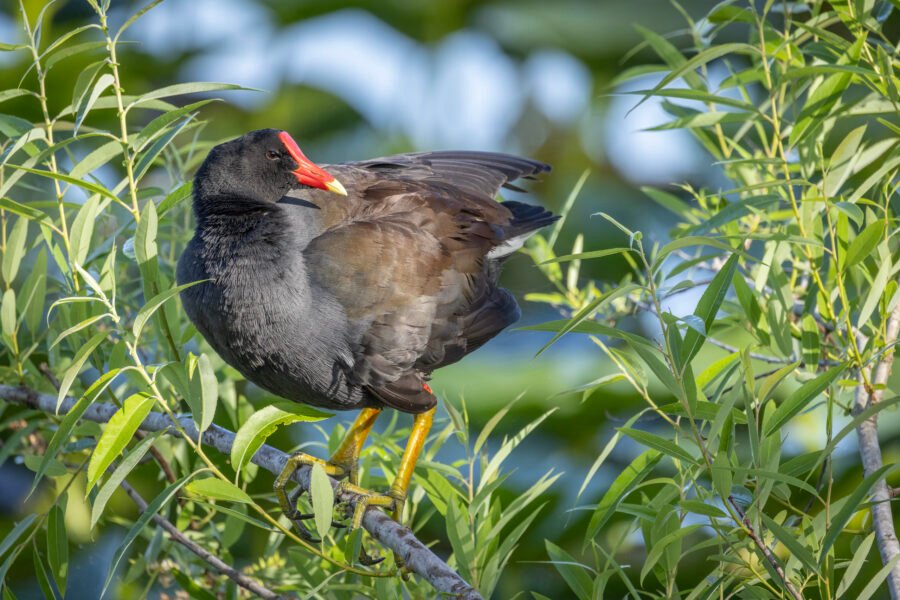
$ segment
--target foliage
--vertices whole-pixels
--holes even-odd
[[[334,500],[329,486],[313,475],[311,510],[324,541],[315,547],[298,538],[271,493],[272,479],[247,461],[278,426],[298,422],[325,452],[336,447],[344,428],[338,427],[327,437],[311,423],[331,416],[299,405],[276,404],[254,413],[246,397],[261,395],[210,351],[177,305],[173,265],[190,234],[190,174],[216,140],[206,140],[199,111],[213,100],[196,95],[239,89],[236,85],[202,82],[176,84],[144,92],[123,89],[118,50],[130,25],[159,1],[148,4],[115,30],[107,22],[108,2],[90,2],[96,20],[48,42],[41,37],[49,3],[40,15],[25,15],[28,44],[3,46],[2,51],[26,53],[32,58],[19,88],[0,91],[0,102],[25,97],[39,105],[44,120],[34,124],[11,114],[0,115],[3,138],[0,168],[3,348],[0,381],[78,400],[69,414],[59,417],[0,403],[0,431],[25,421],[26,426],[3,440],[3,459],[18,454],[35,474],[28,514],[0,538],[0,588],[11,598],[16,587],[11,573],[33,573],[46,597],[66,596],[70,549],[124,526],[126,531],[102,580],[115,597],[139,597],[178,587],[194,595],[237,597],[235,584],[149,523],[158,512],[187,532],[190,539],[279,593],[294,592],[305,597],[433,597],[427,581],[398,578],[391,558],[374,568],[359,563],[360,550],[382,554],[361,532],[329,529]],[[473,444],[469,438],[467,413],[447,406],[453,419],[440,427],[416,476],[418,490],[407,503],[408,521],[417,528],[434,521],[453,561],[486,596],[492,592],[524,533],[541,509],[539,497],[559,475],[545,475],[515,501],[498,495],[504,461],[537,422],[489,452],[486,428]],[[190,412],[200,432],[215,422],[238,432],[231,460],[183,437],[138,434],[138,426],[152,410],[170,415]],[[385,431],[376,433],[360,464],[365,486],[387,488],[409,432],[395,417]],[[51,69],[66,59],[105,51],[82,72],[64,107],[48,82]],[[150,508],[138,515],[119,490],[122,482],[142,480],[141,493],[151,494]],[[120,408],[104,426],[80,420],[87,409],[100,402],[111,402]],[[443,446],[464,458],[446,463],[436,455]]]
[[[850,413],[855,394],[872,395],[873,375],[868,369],[893,350],[887,322],[900,301],[896,209],[900,144],[897,43],[882,34],[882,22],[892,12],[889,2],[768,2],[757,10],[752,3],[724,2],[686,26],[693,46],[686,55],[668,39],[647,30],[641,33],[664,64],[624,72],[620,83],[655,71],[659,83],[636,93],[642,100],[659,98],[671,119],[657,129],[687,129],[717,161],[723,178],[716,185],[644,190],[676,218],[669,242],[656,242],[605,214],[598,215],[618,228],[624,241],[615,250],[583,251],[579,242],[567,256],[555,256],[552,243],[536,245],[531,254],[558,292],[536,298],[568,311],[572,318],[535,327],[540,330],[585,333],[615,366],[615,372],[583,387],[585,397],[603,386],[628,384],[645,399],[645,407],[619,427],[587,477],[592,478],[615,446],[628,443],[634,453],[599,500],[585,507],[592,517],[574,555],[548,541],[548,554],[576,597],[787,597],[789,581],[803,597],[865,597],[884,592],[889,566],[881,570],[866,499],[877,477],[894,472],[893,464],[863,479],[857,466],[850,486],[837,486],[837,446],[861,421],[895,406],[893,397],[860,414]],[[578,284],[579,265],[612,254],[623,254],[631,271],[615,285]],[[811,425],[825,432],[817,451],[797,454],[796,436]],[[682,568],[700,560],[706,576],[685,581]],[[787,581],[774,568],[782,565]]]
[[[571,251],[561,251],[563,222],[527,249],[553,290],[527,296],[562,311],[566,318],[530,328],[553,333],[541,353],[548,357],[566,334],[585,334],[596,348],[597,377],[575,390],[589,405],[634,393],[644,406],[603,406],[580,424],[602,438],[603,411],[615,412],[620,424],[602,443],[565,528],[554,519],[543,550],[559,581],[541,584],[575,597],[787,597],[789,584],[808,598],[883,596],[885,576],[872,531],[870,489],[893,464],[868,476],[840,446],[867,417],[891,417],[898,400],[867,371],[892,351],[887,324],[898,303],[895,197],[900,161],[896,41],[886,32],[890,1],[722,3],[669,37],[639,27],[644,42],[636,52],[654,52],[662,63],[625,70],[612,84],[658,79],[635,97],[660,102],[672,119],[656,128],[688,130],[717,163],[719,180],[645,191],[674,221],[668,240],[654,240],[617,213],[595,217],[619,236],[612,247],[588,248],[600,227],[574,222],[592,178],[583,175],[563,206],[577,237]],[[95,20],[49,41],[41,38],[53,6],[25,18],[28,44],[0,44],[0,51],[31,57],[16,86],[0,91],[0,103],[39,109],[39,122],[0,113],[0,265],[2,342],[0,380],[79,401],[64,418],[0,403],[0,465],[13,455],[35,474],[26,514],[0,534],[0,585],[8,598],[31,578],[46,597],[62,597],[78,553],[90,538],[120,540],[102,582],[120,597],[143,596],[179,589],[198,597],[239,595],[236,585],[149,523],[156,511],[213,554],[274,590],[310,597],[433,597],[427,582],[395,578],[390,558],[374,568],[358,564],[359,551],[383,553],[360,533],[325,528],[335,507],[327,486],[313,485],[311,507],[323,544],[309,547],[294,535],[271,494],[271,478],[246,459],[266,438],[285,449],[290,441],[279,428],[292,422],[321,456],[336,448],[345,429],[302,407],[271,403],[210,351],[178,308],[173,266],[190,232],[190,174],[215,142],[201,117],[214,107],[208,94],[239,89],[229,84],[196,82],[129,90],[122,35],[152,3],[117,29],[107,23],[108,2],[89,1]],[[505,395],[500,409],[475,433],[467,405],[448,402],[417,471],[406,514],[415,531],[486,597],[525,587],[509,572],[519,556],[533,554],[540,517],[550,512],[548,491],[575,477],[542,467],[514,473],[508,458],[536,427],[565,427],[561,414],[542,413],[514,434],[494,439],[515,417]],[[240,432],[231,459],[177,437],[135,434],[138,423],[148,411],[191,414],[200,430],[216,423]],[[363,484],[386,488],[409,430],[395,417],[373,436],[361,460]],[[112,402],[121,408],[104,427],[79,418],[98,402]],[[128,480],[150,500],[150,509],[139,515],[119,489]],[[614,284],[591,277],[619,260],[628,272]],[[883,402],[854,414],[854,395],[883,392]],[[810,429],[822,436],[814,451],[805,451]],[[76,78],[64,70],[78,60],[87,61]]]

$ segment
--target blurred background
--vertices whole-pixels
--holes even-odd
[[[627,68],[654,61],[654,55],[639,46],[638,25],[663,34],[678,46],[690,46],[682,13],[664,0],[523,0],[388,0],[354,2],[271,0],[165,0],[130,29],[120,53],[125,91],[135,93],[183,81],[223,81],[260,90],[217,94],[227,101],[203,107],[204,139],[229,138],[264,126],[289,130],[312,160],[323,163],[362,159],[391,153],[450,148],[506,151],[552,163],[554,171],[529,187],[528,199],[558,211],[584,171],[590,172],[557,242],[557,254],[568,254],[578,232],[585,233],[584,250],[623,245],[623,234],[591,213],[603,211],[652,240],[665,241],[671,217],[639,191],[641,186],[688,181],[699,187],[717,182],[714,165],[686,131],[641,131],[665,121],[667,116],[653,100],[636,107],[636,97],[613,93],[652,87],[659,80],[651,73],[618,89],[614,79]],[[462,362],[438,372],[432,387],[457,407],[464,401],[476,432],[499,409],[525,394],[492,435],[498,441],[554,406],[558,410],[514,453],[515,471],[505,485],[511,497],[551,468],[567,474],[551,489],[543,516],[523,541],[503,579],[497,597],[509,597],[519,590],[536,590],[552,598],[566,597],[564,584],[546,561],[544,538],[577,549],[584,529],[576,504],[596,502],[614,474],[632,459],[636,448],[622,442],[579,501],[576,496],[585,474],[612,434],[643,403],[625,387],[607,387],[587,398],[569,391],[610,372],[599,350],[586,339],[570,335],[536,358],[550,334],[510,330]],[[526,293],[551,290],[528,256],[510,259],[502,281],[520,299],[526,325],[560,317],[552,308],[523,300]],[[80,572],[86,591],[115,548],[115,539],[105,538],[84,544],[95,549],[73,563],[73,590]],[[94,14],[86,2],[71,0],[56,3],[46,36],[55,37],[90,20]],[[0,519],[16,518],[16,490],[27,489],[30,477],[6,466],[0,481]],[[0,42],[14,43],[23,36],[21,16],[11,0],[0,4]],[[88,53],[62,63],[51,76],[60,89],[71,90],[82,67],[97,59]],[[619,280],[626,266],[615,257],[583,265],[582,276],[604,281]],[[0,83],[14,88],[27,58],[19,53],[0,53]],[[3,112],[31,120],[40,119],[30,103],[14,100],[3,104]],[[113,1],[113,27],[133,14],[144,2]],[[820,443],[815,426],[793,440],[798,452]],[[681,2],[687,13],[699,18],[712,3],[696,0]],[[697,297],[682,293],[683,312],[691,312]],[[24,2],[32,19],[45,2]],[[426,539],[441,539],[438,530],[422,535]],[[56,96],[57,110],[70,99]],[[696,575],[707,568],[699,560]]]

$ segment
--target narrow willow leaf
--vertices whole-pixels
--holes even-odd
[[[218,398],[218,383],[214,372],[208,357],[206,354],[201,354],[198,359],[196,376],[198,377],[199,387],[200,410],[199,414],[192,415],[200,433],[206,431],[212,423],[215,415]]]
[[[47,294],[47,258],[45,249],[41,248],[32,265],[22,289],[22,295],[17,298],[17,310],[24,318],[25,323],[32,334],[36,335],[39,331],[41,320],[45,312],[44,308]]]
[[[577,495],[577,499],[581,497],[590,482],[603,463],[613,450],[621,436],[617,430],[616,432],[607,443],[590,468],[582,483]],[[629,428],[642,416],[645,414],[646,410],[638,412],[625,423],[624,427]]]
[[[854,553],[852,558],[843,575],[838,586],[835,597],[838,599],[844,595],[857,577],[862,567],[868,560],[870,551],[875,538],[875,532],[873,531],[862,541]]]
[[[100,597],[104,597],[120,563],[133,542],[148,523],[161,509],[165,505],[174,497],[177,492],[194,474],[192,473],[169,485],[152,501],[130,529],[123,540],[121,541],[111,562]]]
[[[893,570],[900,559],[900,554],[895,554],[887,562],[868,582],[856,598],[856,600],[868,600],[878,592],[883,592],[882,586],[887,577],[891,575]]]
[[[102,186],[81,179],[77,179],[65,174],[52,172],[47,170],[35,169],[19,165],[8,165],[12,168],[20,170],[29,173],[57,180],[74,185],[94,194],[98,194],[114,201],[119,202],[119,198],[114,193]]]
[[[654,450],[647,450],[632,461],[629,466],[622,470],[610,486],[594,510],[585,537],[585,543],[590,543],[614,513],[617,507],[624,499],[652,470],[659,461],[662,455]]]
[[[66,370],[60,383],[60,388],[58,393],[56,409],[57,414],[64,400],[76,377],[92,352],[107,338],[107,332],[98,332],[87,342],[77,350],[71,364]]]
[[[89,461],[87,473],[88,479],[86,493],[91,490],[110,465],[121,453],[150,412],[155,402],[155,397],[142,393],[137,393],[127,398],[120,409],[113,415],[105,426]]]
[[[471,570],[477,564],[475,558],[475,540],[468,525],[468,517],[465,510],[457,499],[451,497],[448,502],[445,522],[446,526],[447,537],[451,545],[456,563],[461,575],[467,580],[471,581]]]
[[[579,260],[584,260],[598,258],[630,252],[631,248],[611,248],[602,250],[583,252],[575,254],[563,255],[540,263],[541,265]]]
[[[243,490],[230,482],[216,478],[207,478],[194,481],[185,486],[185,490],[191,494],[214,500],[220,500],[248,504],[253,502],[251,497]]]
[[[0,304],[0,329],[5,337],[12,340],[15,336],[16,332],[16,296],[14,288],[9,288],[3,294]],[[11,348],[15,348],[14,344]]]
[[[707,334],[711,329],[723,301],[731,285],[737,267],[738,255],[733,253],[713,279],[702,295],[694,312],[704,323]],[[685,334],[681,355],[681,363],[685,365],[690,363],[702,346],[706,336],[700,333],[694,328],[689,328]]]
[[[883,295],[891,277],[890,259],[888,256],[883,263],[879,266],[871,288],[866,292],[864,301],[859,311],[857,318],[857,327],[861,328],[868,324],[870,318],[879,305]]]
[[[237,475],[251,459],[269,436],[276,431],[279,426],[301,421],[305,422],[322,420],[333,415],[313,409],[309,406],[288,402],[283,402],[267,406],[253,413],[237,432],[231,450],[231,463]]]
[[[821,347],[819,327],[815,318],[809,314],[805,314],[802,319],[802,323],[801,345],[803,361],[806,365],[807,369],[813,372],[817,370],[819,362],[821,358]]]
[[[641,191],[655,201],[659,205],[684,218],[690,221],[696,221],[696,219],[689,216],[691,211],[690,206],[678,197],[673,194],[653,188],[647,187],[640,187]]]
[[[32,483],[31,494],[35,490],[48,468],[51,460],[56,458],[57,454],[70,437],[79,419],[101,393],[105,391],[115,378],[115,377],[124,370],[115,368],[102,375],[95,381],[91,385],[67,413],[54,433],[45,451]]]
[[[719,495],[723,502],[727,502],[728,498],[731,494],[734,473],[727,452],[719,452],[714,458],[712,470],[711,474],[714,488]]]
[[[0,557],[2,557],[16,542],[22,535],[34,522],[37,518],[37,514],[32,513],[28,515],[15,525],[0,543]]]
[[[91,246],[91,240],[96,222],[101,209],[101,198],[97,195],[92,195],[82,206],[79,210],[70,229],[71,243],[71,250],[70,257],[77,265],[84,266]]]
[[[65,593],[68,568],[68,538],[65,523],[65,494],[57,499],[57,503],[51,509],[48,515],[46,536],[47,542],[47,560],[51,577],[55,580],[58,589]]]
[[[853,514],[864,509],[863,500],[878,480],[886,476],[888,472],[895,471],[899,465],[893,464],[883,466],[865,478],[850,494],[839,511],[832,518],[822,543],[818,563],[823,566],[830,549],[843,531]]]
[[[89,153],[82,159],[70,170],[69,175],[73,177],[81,179],[96,169],[104,165],[114,158],[122,153],[122,144],[118,141],[113,140],[101,145]]]
[[[131,104],[135,105],[144,103],[150,100],[164,98],[181,95],[216,91],[239,90],[252,90],[252,88],[248,88],[233,84],[210,82],[193,82],[172,85],[157,89],[142,95]]]
[[[688,451],[682,448],[672,441],[644,431],[627,428],[619,428],[618,431],[643,445],[661,452],[675,459],[683,461],[692,464],[698,464],[697,459],[692,456]]]
[[[59,334],[50,345],[50,349],[54,348],[57,345],[64,339],[70,335],[82,330],[105,318],[110,316],[108,312],[103,314],[90,317],[68,328]]]
[[[827,174],[824,179],[824,192],[827,197],[832,197],[837,195],[846,181],[853,172],[860,157],[859,148],[867,128],[865,124],[848,133],[832,154]]]
[[[758,394],[758,400],[760,404],[764,404],[770,397],[772,393],[783,380],[789,375],[799,366],[799,362],[794,362],[779,369],[764,379],[760,387]]]
[[[814,379],[806,382],[794,392],[777,408],[770,421],[764,429],[764,436],[767,437],[778,431],[792,418],[799,413],[816,397],[820,394],[840,376],[846,369],[846,365],[842,364],[831,368]]]
[[[592,597],[593,581],[591,577],[589,568],[581,564],[577,560],[564,550],[550,541],[545,540],[546,549],[551,562],[574,594],[580,600],[590,600]]]
[[[884,222],[880,220],[869,225],[861,231],[848,247],[843,265],[845,269],[850,267],[862,261],[869,256],[878,244],[882,241],[884,234]]]
[[[192,195],[193,182],[189,181],[182,184],[170,192],[157,207],[158,217],[161,218],[170,210]]]
[[[181,291],[202,282],[197,281],[184,284],[165,291],[151,298],[141,309],[135,318],[132,329],[136,340],[138,340],[144,328],[149,320],[158,309],[167,301],[178,295]]]
[[[2,259],[2,275],[3,281],[10,284],[14,281],[26,252],[26,246],[28,231],[28,220],[24,218],[17,218],[6,239],[6,247]]]
[[[324,539],[327,535],[332,522],[334,505],[334,495],[332,486],[329,478],[321,464],[315,463],[312,467],[310,478],[310,492],[316,530],[320,538]]]
[[[51,222],[50,217],[45,213],[35,208],[17,202],[8,198],[0,198],[0,208],[36,222],[47,224]]]
[[[94,528],[102,515],[108,501],[126,478],[138,464],[159,436],[165,432],[159,431],[149,434],[125,454],[113,472],[100,487],[91,507],[90,529]]]
[[[761,510],[760,515],[767,528],[772,532],[776,539],[786,547],[792,555],[798,559],[803,565],[814,573],[821,575],[812,552],[801,543],[802,536],[789,532],[763,512]]]
[[[218,100],[216,99],[208,99],[193,103],[172,111],[165,112],[151,121],[131,140],[130,145],[138,152],[142,151],[146,145],[158,137],[167,127],[205,105]]]
[[[104,91],[115,84],[115,80],[112,74],[103,73],[96,81],[90,94],[82,97],[82,101],[79,102],[75,120],[74,131],[77,135],[78,130],[94,105]]]
[[[635,284],[628,284],[609,291],[603,294],[589,303],[578,311],[566,324],[563,328],[559,329],[555,335],[537,352],[535,356],[539,356],[541,354],[567,333],[573,331],[581,324],[589,318],[604,305],[616,298],[629,293],[639,287]]]
[[[646,576],[659,561],[663,557],[663,553],[667,551],[672,545],[681,542],[683,538],[706,526],[705,524],[693,524],[678,529],[670,533],[655,541],[649,549],[640,573],[640,580],[642,583]]]

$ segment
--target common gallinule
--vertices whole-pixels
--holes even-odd
[[[269,129],[252,132],[212,149],[195,176],[194,188],[195,234],[180,259],[177,272],[178,284],[206,280],[181,292],[185,310],[201,334],[223,359],[260,387],[289,400],[333,410],[363,409],[338,450],[327,462],[304,454],[294,455],[276,481],[275,492],[286,515],[296,518],[296,508],[284,492],[291,475],[301,464],[322,463],[330,475],[349,477],[348,487],[363,495],[353,519],[356,526],[366,505],[387,506],[399,519],[411,476],[432,421],[436,399],[427,382],[433,370],[460,360],[516,321],[521,313],[512,295],[498,286],[499,265],[535,232],[558,218],[538,206],[494,200],[501,187],[549,170],[549,165],[519,157],[491,152],[443,151],[408,154],[319,167],[305,157],[289,133]],[[377,416],[386,407],[414,414],[414,425],[396,477],[386,496],[356,488],[358,455]]]

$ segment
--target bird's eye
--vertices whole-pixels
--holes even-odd
[[[280,154],[276,151],[272,150],[268,150],[266,153],[266,158],[270,160],[276,160],[280,159]]]

